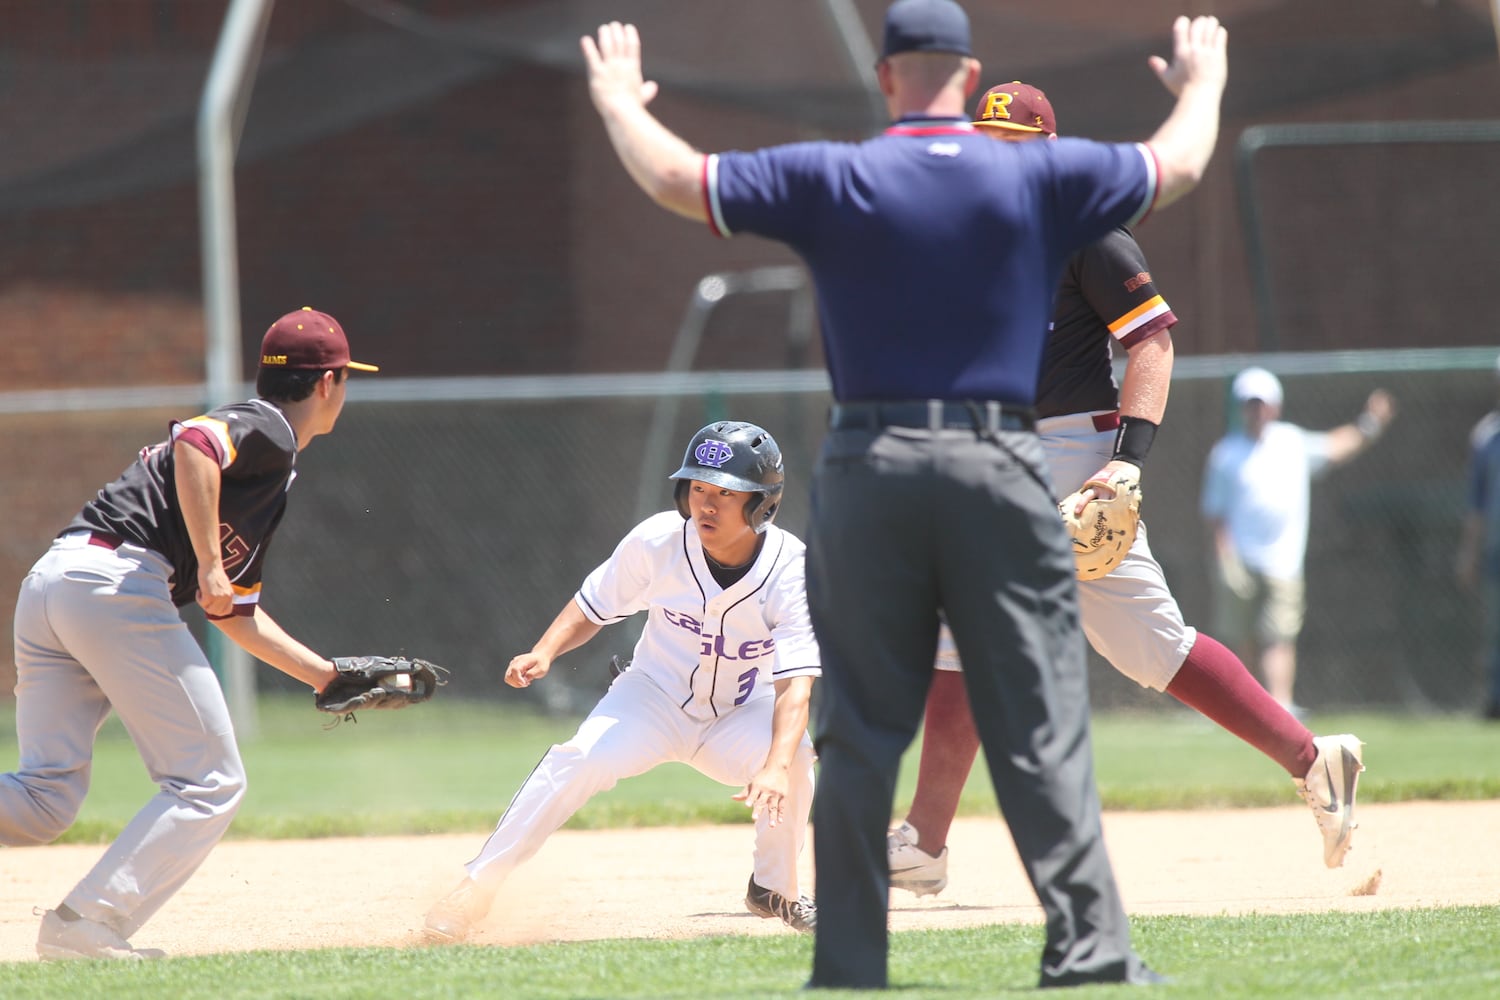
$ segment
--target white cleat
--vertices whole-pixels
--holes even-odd
[[[481,920],[489,911],[495,895],[494,891],[485,889],[472,879],[466,877],[449,894],[433,906],[426,915],[422,934],[427,940],[437,943],[459,943],[467,938],[474,924]]]
[[[134,949],[125,938],[106,924],[80,917],[70,920],[65,919],[55,910],[45,910],[36,945],[37,955],[44,960],[98,959],[136,961],[165,957],[159,949]]]
[[[1358,775],[1365,769],[1362,763],[1362,742],[1350,734],[1315,737],[1314,744],[1318,752],[1312,767],[1302,780],[1294,780],[1298,793],[1312,810],[1324,840],[1324,860],[1328,868],[1340,867],[1351,847],[1352,835],[1357,826],[1353,818]]]
[[[947,883],[946,871],[948,850],[945,846],[936,857],[918,848],[919,837],[918,830],[904,821],[900,826],[888,832],[888,861],[891,887],[910,891],[919,896],[941,893]]]

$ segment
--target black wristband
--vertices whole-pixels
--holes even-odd
[[[1121,416],[1113,454],[1111,460],[1121,460],[1129,462],[1139,467],[1143,466],[1159,425],[1141,417]]]

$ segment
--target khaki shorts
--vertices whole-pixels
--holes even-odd
[[[1215,575],[1216,636],[1231,648],[1242,649],[1252,642],[1263,648],[1280,643],[1294,643],[1303,627],[1305,614],[1305,585],[1303,579],[1272,578],[1249,568],[1245,570],[1252,585],[1247,597],[1228,586],[1221,573]]]

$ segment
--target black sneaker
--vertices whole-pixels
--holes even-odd
[[[752,875],[748,887],[745,902],[750,913],[763,918],[778,918],[790,927],[802,933],[814,933],[816,926],[816,906],[814,900],[806,896],[801,896],[794,902],[781,894],[758,885]]]

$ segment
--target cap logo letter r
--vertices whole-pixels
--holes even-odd
[[[1000,119],[1008,120],[1012,117],[1007,108],[1013,99],[1013,95],[1002,91],[998,91],[988,95],[983,112],[980,116],[981,120]]]

